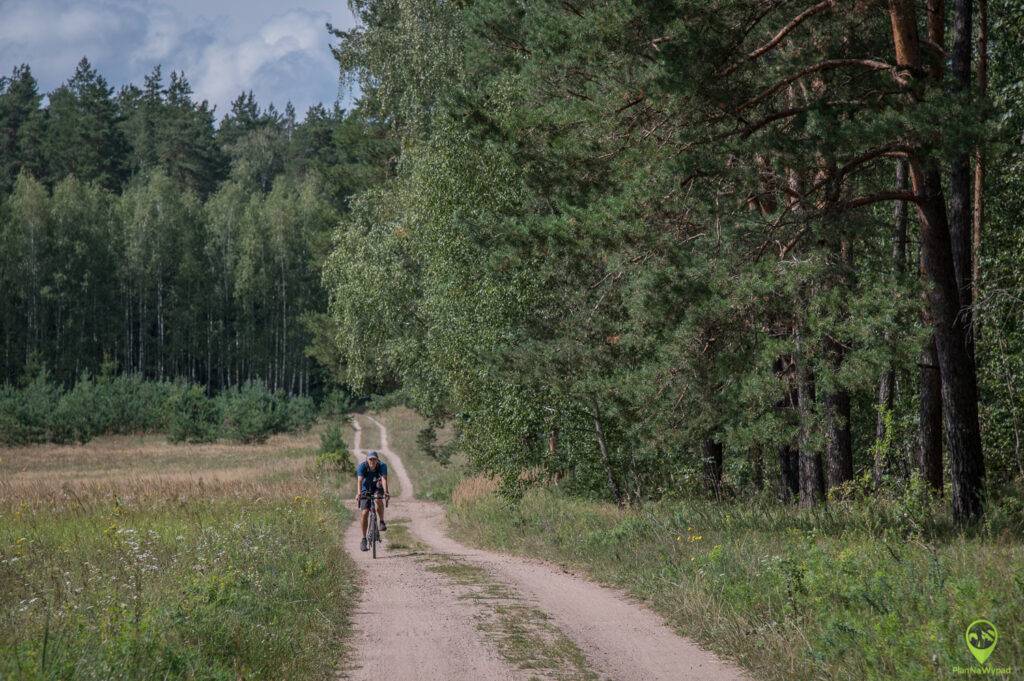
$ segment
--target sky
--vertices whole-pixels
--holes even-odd
[[[352,97],[347,88],[339,89],[337,65],[329,51],[330,37],[324,26],[329,22],[340,28],[351,28],[355,22],[344,0],[0,0],[0,75],[9,75],[14,67],[27,62],[45,94],[71,77],[79,60],[85,55],[116,90],[129,81],[141,86],[145,75],[157,65],[162,65],[166,84],[170,71],[183,71],[192,85],[197,100],[207,99],[216,108],[218,120],[230,109],[230,102],[242,91],[252,89],[263,108],[272,102],[281,110],[291,100],[301,118],[308,107],[319,102],[331,105],[340,95],[345,102]]]

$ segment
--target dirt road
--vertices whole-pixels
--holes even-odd
[[[354,616],[353,662],[338,674],[343,679],[387,678],[396,681],[431,679],[486,681],[494,679],[608,679],[614,681],[750,681],[739,669],[674,633],[657,615],[622,594],[538,561],[467,547],[446,535],[444,509],[436,504],[414,499],[414,486],[398,453],[390,450],[386,428],[372,417],[359,417],[353,450],[360,457],[362,426],[380,429],[381,456],[402,490],[387,512],[388,524],[412,536],[397,540],[388,535],[376,561],[359,550],[360,531],[358,521],[350,526],[345,538],[347,549],[362,568],[365,582],[361,604]]]

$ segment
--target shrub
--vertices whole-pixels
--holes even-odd
[[[224,418],[224,431],[228,438],[246,443],[261,443],[266,441],[271,434],[284,431],[289,423],[286,404],[282,396],[271,393],[260,383],[251,380],[240,388],[227,391],[221,395]]]
[[[320,434],[321,446],[317,456],[317,465],[322,468],[326,467],[338,469],[346,467],[350,462],[349,452],[341,424],[335,422]]]
[[[39,440],[33,439],[33,433],[22,420],[21,405],[21,397],[19,391],[8,385],[3,385],[0,389],[0,444],[7,446],[16,446]],[[42,434],[45,438],[45,429]]]
[[[183,382],[149,381],[137,374],[115,375],[113,363],[105,363],[97,379],[85,373],[70,391],[65,391],[51,380],[44,367],[36,371],[33,378],[19,388],[9,385],[0,385],[0,445],[11,446],[51,441],[56,443],[85,442],[98,435],[152,432],[166,432],[172,442],[204,442],[214,440],[223,435],[245,443],[263,442],[273,433],[307,431],[318,417],[313,401],[306,397],[287,398],[283,392],[271,393],[260,382],[249,382],[240,388],[228,389],[212,400],[200,388]]]
[[[325,396],[320,407],[320,413],[324,416],[331,418],[343,420],[359,406],[360,400],[347,390],[334,390]]]
[[[303,432],[308,430],[312,426],[315,421],[317,416],[315,406],[313,400],[307,397],[294,397],[287,400],[285,404],[286,410],[286,417],[285,430],[291,432]]]
[[[146,432],[165,431],[169,429],[172,415],[170,404],[186,387],[182,384],[177,384],[166,381],[148,381],[138,374],[114,376],[101,374],[98,382],[101,387],[101,398],[100,402],[105,413],[105,432],[109,433],[124,434]]]
[[[51,382],[47,371],[43,369],[20,390],[6,384],[0,391],[0,442],[6,445],[18,445],[45,442],[49,435],[50,417],[56,406],[61,395],[60,387]]]
[[[84,444],[96,436],[105,432],[109,418],[109,400],[106,395],[102,395],[102,389],[86,372],[71,390],[61,395],[49,417],[50,425],[49,429],[51,441],[63,444],[74,442]]]
[[[168,439],[173,442],[207,442],[215,440],[218,436],[220,417],[218,406],[215,401],[207,397],[201,388],[191,384],[183,389],[171,399],[168,406],[169,418]]]

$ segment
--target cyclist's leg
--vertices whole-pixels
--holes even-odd
[[[367,535],[368,519],[370,508],[368,499],[363,498],[359,500],[359,505],[361,512],[361,524],[362,536],[365,540],[366,535]]]
[[[376,507],[379,520],[380,523],[384,523],[384,503],[382,498],[376,498]],[[383,484],[378,481],[377,490],[377,494],[383,494]]]

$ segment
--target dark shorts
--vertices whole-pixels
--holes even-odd
[[[364,497],[359,499],[359,509],[363,510],[367,510],[371,508],[370,504],[372,500]],[[376,492],[383,493],[383,489],[382,485],[378,485]],[[363,489],[363,494],[370,494],[375,493],[370,490]]]

